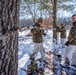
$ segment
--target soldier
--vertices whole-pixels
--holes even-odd
[[[41,25],[43,21],[42,17],[41,19],[40,17],[37,22],[36,24],[35,22],[35,24],[31,30],[32,38],[33,38],[34,48],[33,54],[34,52],[34,54],[38,52],[39,50],[41,55],[41,60],[45,61],[46,63],[45,52],[43,45],[43,35],[47,35],[44,33],[44,31]]]
[[[57,44],[58,44],[58,38],[60,30],[59,26],[57,25],[58,26],[54,27],[53,32],[53,42]]]
[[[68,41],[64,44],[67,46],[65,50],[65,56],[64,54],[65,57],[65,61],[67,57],[67,59],[68,59],[70,64],[69,64],[71,67],[72,63],[72,58],[73,54],[76,50],[76,15],[75,13],[72,17],[72,27],[69,34],[68,39]]]
[[[61,24],[60,33],[61,31],[61,35],[60,38],[61,36],[61,40],[62,48],[66,47],[65,46],[66,38],[66,29],[64,25],[65,24]]]

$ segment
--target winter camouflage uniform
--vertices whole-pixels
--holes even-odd
[[[65,27],[61,27],[60,31],[61,33],[61,38],[66,38],[66,31]]]
[[[54,43],[56,43],[57,45],[58,41],[60,30],[59,26],[55,26],[57,27],[54,27],[53,32],[53,39]]]
[[[76,22],[74,22],[69,34],[68,38],[68,42],[69,41],[71,45],[76,45]]]
[[[65,46],[66,38],[66,30],[65,26],[61,26],[60,30],[61,34],[60,38],[61,36],[61,40],[62,48],[66,47]]]
[[[60,27],[58,26],[56,26],[56,31],[59,32],[60,32]]]
[[[40,27],[38,23],[35,24],[33,29],[31,29],[32,36],[33,38],[33,42],[36,43],[42,43],[43,41],[43,37],[41,37],[45,34],[44,31],[41,26]]]
[[[75,60],[72,59],[73,55],[73,54],[76,50],[76,21],[72,23],[74,24],[73,25],[70,31],[68,38],[69,45],[66,47],[65,52],[65,60],[67,56],[68,60],[69,58],[70,65],[76,65],[76,63],[73,63],[72,60],[76,62],[76,56],[75,58],[74,56]]]
[[[34,48],[33,53],[38,53],[36,52],[40,51],[41,57],[42,60],[46,60],[45,57],[45,53],[43,45],[43,35],[45,35],[43,28],[37,23],[33,26],[35,27],[31,29],[32,38],[34,43]]]
[[[57,41],[57,32],[55,28],[54,27],[53,34],[53,39],[56,39]]]
[[[57,43],[57,36],[58,38],[57,34],[58,32],[59,34],[60,30],[59,26],[55,26],[57,27],[54,27],[53,32],[53,41]]]
[[[61,24],[61,28],[59,29],[60,33],[61,43],[61,48],[66,48],[65,47],[66,37],[66,29],[64,25],[65,24]],[[64,60],[64,56],[63,54],[62,57],[62,62]],[[63,49],[62,53],[64,54],[64,49]]]

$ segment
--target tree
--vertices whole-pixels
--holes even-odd
[[[35,19],[39,17],[42,17],[46,11],[46,13],[49,12],[50,14],[50,10],[48,9],[50,9],[50,5],[49,0],[24,0],[25,4],[27,4],[27,9],[29,9],[29,10],[31,14],[33,19],[35,18]],[[49,3],[49,4],[48,5],[48,3]],[[30,7],[28,7],[28,6],[29,6]],[[31,7],[32,7],[32,8],[31,9]],[[39,14],[39,12],[40,12],[40,13]],[[48,15],[47,14],[47,16],[48,16]]]
[[[0,29],[1,27],[0,32],[0,75],[17,75],[18,63],[18,35],[17,28],[19,20],[18,21],[19,17],[19,7],[20,1],[18,0],[0,0]]]
[[[66,10],[68,12],[72,12],[75,7],[75,3],[74,5],[75,1],[73,0],[58,0],[58,3],[57,7],[58,5],[58,10],[63,9],[65,11]]]
[[[34,23],[35,23],[36,15],[37,17],[35,8],[36,2],[38,0],[24,0],[25,4],[27,5],[27,9],[28,9],[32,17]],[[35,7],[33,9],[30,7]],[[32,12],[32,10],[33,10],[33,11]]]
[[[33,22],[35,22],[35,20],[39,17],[43,17],[41,18],[48,19],[49,17],[53,17],[54,19],[54,21],[52,21],[50,19],[50,23],[52,23],[53,22],[54,28],[56,24],[56,20],[58,20],[58,18],[62,18],[64,16],[61,14],[59,14],[60,10],[63,11],[68,12],[72,13],[70,12],[75,13],[74,11],[76,10],[73,11],[74,7],[75,9],[75,4],[73,3],[72,5],[72,2],[75,2],[75,0],[24,0],[26,5],[27,5],[27,8],[25,9],[29,9],[28,10],[30,14],[27,14],[28,12],[27,13],[23,12],[26,14],[29,16],[29,15],[32,16]],[[54,18],[59,17],[56,19]],[[56,3],[56,4],[53,3],[57,2]],[[71,3],[69,3],[70,1]],[[32,8],[31,9],[31,7],[32,7]],[[56,7],[56,10],[55,9]],[[58,13],[58,11],[59,11],[59,12]],[[45,14],[45,12],[46,12],[46,13]],[[56,12],[56,15],[55,13]],[[61,11],[61,13],[62,13],[62,12]],[[52,13],[53,13],[53,14],[52,15]],[[65,16],[66,18],[66,15]]]
[[[58,25],[56,23],[56,19],[57,7],[57,0],[51,0],[53,7],[53,26],[54,28]],[[57,40],[57,31],[55,30],[53,30],[53,39]]]

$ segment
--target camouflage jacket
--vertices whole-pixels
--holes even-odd
[[[65,27],[61,27],[60,30],[61,34],[61,38],[66,38],[66,28]]]
[[[39,43],[43,42],[43,36],[41,36],[45,34],[43,29],[37,22],[31,30],[32,38],[34,43]]]
[[[76,45],[76,20],[73,24],[72,28],[71,29],[68,37],[68,41],[69,41],[71,45]]]
[[[60,27],[58,26],[56,26],[56,31],[59,32],[60,32]]]
[[[60,32],[60,30],[59,26],[55,26],[53,29],[53,39],[56,39],[57,41],[57,32]]]
[[[56,39],[57,41],[57,32],[55,28],[54,27],[53,34],[53,39]]]

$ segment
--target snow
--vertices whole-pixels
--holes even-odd
[[[27,71],[27,67],[30,63],[29,56],[32,52],[33,48],[32,36],[27,36],[29,32],[30,34],[30,29],[28,29],[22,32],[19,32],[19,43],[18,48],[19,46],[18,57],[18,75],[26,75],[26,73],[22,70],[20,69],[26,69]],[[58,49],[61,54],[63,50],[62,49],[61,47],[60,49],[61,43],[60,42],[60,38],[58,37],[59,38],[58,41],[59,44],[57,45],[52,43],[54,42],[52,40],[54,39],[52,38],[53,34],[52,29],[48,29],[47,35],[44,37],[43,36],[44,40],[43,44],[46,52],[49,51],[53,51],[53,47],[54,48]],[[36,56],[39,56],[40,59],[40,55],[38,52],[39,55]],[[49,74],[52,75],[52,72]],[[47,73],[46,75],[48,75]],[[68,30],[68,32],[69,32],[69,31]],[[60,35],[60,34],[59,33],[59,35]],[[67,35],[68,35],[68,34],[67,33]],[[57,62],[56,61],[56,63],[57,63]],[[46,71],[47,71],[47,70],[46,69]]]

